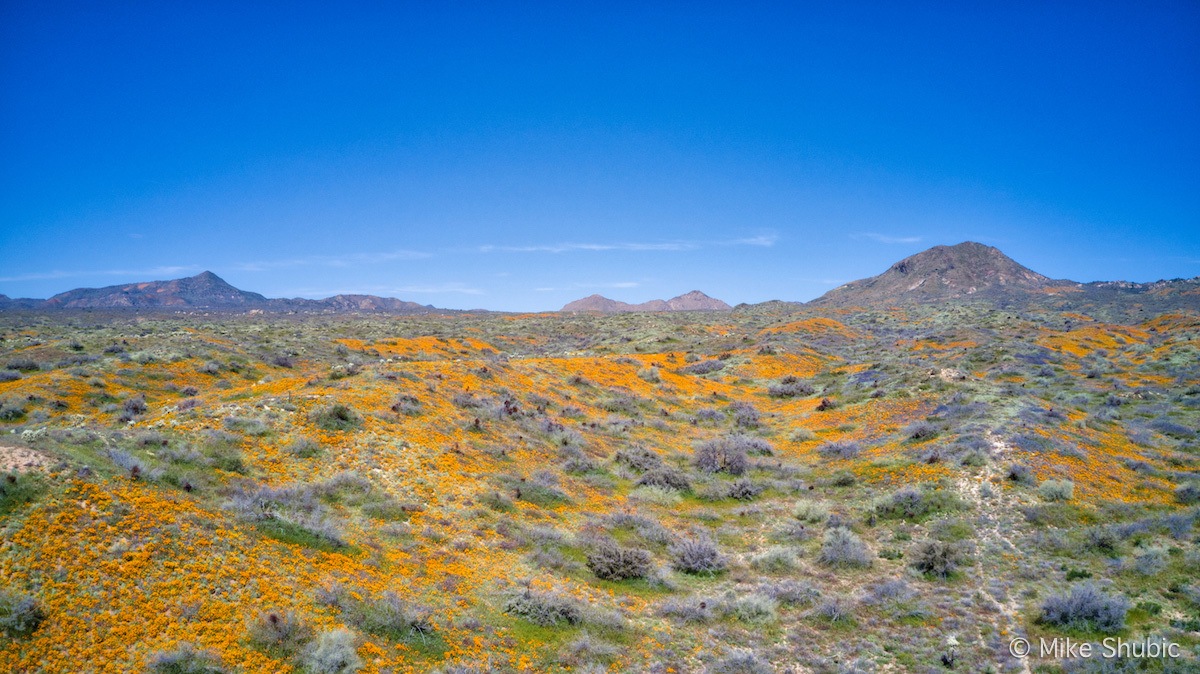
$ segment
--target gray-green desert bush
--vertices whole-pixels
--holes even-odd
[[[670,545],[669,549],[675,569],[688,574],[712,574],[725,570],[726,562],[716,545],[708,535],[702,532],[696,532],[680,538]]]
[[[1044,601],[1041,607],[1040,620],[1045,623],[1058,626],[1107,632],[1117,632],[1124,627],[1127,612],[1130,606],[1128,600],[1123,596],[1112,596],[1105,593],[1097,586],[1089,582],[1072,586],[1068,592],[1051,596]]]
[[[28,635],[37,629],[46,616],[35,597],[3,589],[0,593],[0,632],[11,637]]]
[[[864,568],[872,565],[872,554],[864,542],[854,532],[840,526],[826,531],[817,559],[821,564],[834,568]]]
[[[213,652],[206,650],[197,650],[191,643],[183,642],[173,649],[152,655],[147,664],[147,669],[154,674],[222,674],[226,671],[219,657]]]
[[[913,567],[925,574],[944,579],[953,574],[966,560],[965,547],[962,542],[947,542],[940,540],[929,540],[918,544],[912,553],[912,563]]]
[[[304,666],[313,674],[351,674],[362,668],[363,663],[357,652],[357,638],[353,632],[343,627],[321,633],[305,650],[301,659]]]
[[[545,590],[523,587],[509,593],[504,602],[503,611],[540,626],[547,627],[562,625],[577,625],[584,621],[584,612],[579,600],[554,590]]]
[[[1045,500],[1054,502],[1070,500],[1074,494],[1074,482],[1065,479],[1063,480],[1047,480],[1041,483],[1038,488],[1039,495]]]
[[[611,539],[605,539],[598,543],[587,556],[587,566],[599,579],[616,581],[646,577],[652,569],[652,554],[647,550],[638,548],[621,546]]]
[[[294,653],[311,640],[313,633],[312,629],[294,610],[268,611],[260,613],[253,618],[248,628],[248,636],[252,643],[263,649],[280,651],[286,654]]]

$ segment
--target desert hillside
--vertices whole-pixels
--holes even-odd
[[[7,671],[483,672],[602,671],[690,672],[1020,670],[1009,640],[1070,634],[1086,638],[1163,636],[1192,652],[1198,642],[1200,553],[1196,550],[1200,316],[1179,312],[1121,325],[1046,309],[1014,312],[966,305],[846,311],[774,305],[723,313],[470,315],[393,317],[165,316],[151,323],[129,315],[3,319],[0,391],[4,465],[0,669]]]

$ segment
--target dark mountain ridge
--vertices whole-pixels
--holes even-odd
[[[238,307],[266,303],[267,299],[262,294],[239,290],[211,272],[206,271],[196,276],[166,281],[155,281],[125,284],[96,288],[79,288],[56,295],[45,301],[46,308],[153,308],[214,307]]]
[[[0,295],[0,309],[158,310],[165,311],[199,310],[296,312],[301,313],[423,313],[442,311],[430,306],[393,298],[348,294],[318,300],[299,298],[268,298],[258,293],[240,290],[208,270],[195,276],[171,280],[121,284],[99,288],[80,288],[60,293],[47,300],[13,299]]]

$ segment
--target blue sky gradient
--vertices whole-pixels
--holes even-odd
[[[930,246],[971,239],[994,245],[1034,270],[1060,279],[1141,281],[1200,275],[1200,9],[1193,3],[802,3],[788,11],[767,3],[558,3],[194,3],[80,3],[15,1],[0,4],[0,294],[43,297],[74,287],[179,277],[210,269],[239,287],[273,296],[321,297],[346,292],[386,295],[453,308],[548,310],[593,292],[628,301],[666,298],[697,288],[731,303],[810,299],[843,282],[879,273],[894,261]]]

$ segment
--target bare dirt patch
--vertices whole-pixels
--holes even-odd
[[[51,458],[38,451],[24,447],[0,445],[0,472],[26,472],[34,470],[47,470],[52,463]]]

